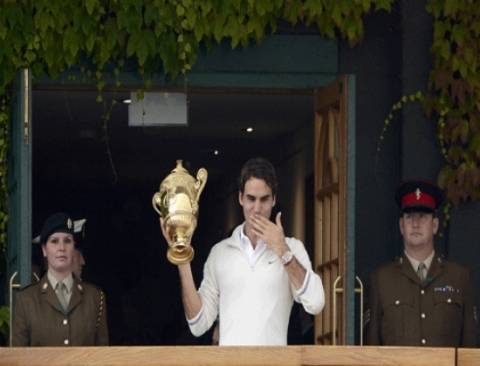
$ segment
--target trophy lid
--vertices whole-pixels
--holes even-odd
[[[164,180],[161,185],[161,187],[164,185],[181,185],[185,184],[192,185],[195,183],[195,178],[191,175],[189,173],[182,165],[183,161],[180,159],[175,161],[177,165],[171,172]]]
[[[188,174],[188,171],[182,166],[183,160],[179,159],[177,161],[176,159],[177,167],[172,170],[171,174]]]

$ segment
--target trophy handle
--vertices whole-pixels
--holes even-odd
[[[205,186],[207,180],[208,174],[206,170],[207,169],[201,168],[197,173],[197,179],[196,186],[198,187],[197,190],[195,202],[198,203],[200,196]]]
[[[165,217],[162,212],[162,203],[161,194],[158,192],[154,194],[154,195],[152,198],[152,203],[153,207],[158,214],[162,217]]]

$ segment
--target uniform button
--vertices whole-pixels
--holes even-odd
[[[398,301],[397,299],[395,302],[396,305],[399,305],[400,303],[399,299]]]
[[[421,342],[423,343],[421,344],[426,344],[426,340],[424,339],[423,338]]]
[[[451,303],[451,299],[450,298],[446,301],[449,303]]]
[[[69,340],[67,338],[65,341],[64,339],[64,344],[67,345],[69,344]]]
[[[425,292],[422,288],[421,293],[423,296],[425,293]]]
[[[423,318],[427,317],[426,316],[425,313],[422,313],[421,316]]]
[[[63,322],[64,325],[68,324],[68,320],[66,319],[64,319]]]

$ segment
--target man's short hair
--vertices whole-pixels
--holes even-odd
[[[278,186],[275,170],[272,164],[266,159],[261,157],[257,157],[249,160],[243,165],[240,175],[238,179],[238,186],[239,190],[242,194],[244,193],[245,185],[248,180],[252,178],[263,179],[266,183],[272,190],[272,195],[275,196],[277,192]]]
[[[420,213],[431,214],[433,218],[437,217],[437,212],[432,210],[428,208],[417,207],[413,207],[411,208],[407,208],[399,212],[400,217],[403,217],[405,213],[406,214],[411,214]]]

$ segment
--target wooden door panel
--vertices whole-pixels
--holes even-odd
[[[316,271],[322,278],[324,284],[326,301],[325,308],[315,321],[315,338],[317,344],[346,344],[351,320],[347,318],[349,303],[347,299],[351,298],[349,291],[354,291],[354,286],[349,286],[347,273],[354,271],[354,264],[347,254],[347,235],[349,224],[353,219],[352,215],[347,216],[347,198],[349,171],[348,134],[348,77],[344,76],[324,88],[315,91],[315,206],[314,210],[315,220],[315,254],[314,258]]]

